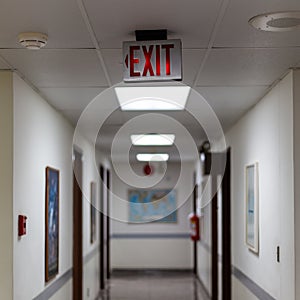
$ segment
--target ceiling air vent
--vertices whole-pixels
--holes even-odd
[[[28,49],[33,50],[38,50],[46,45],[48,38],[48,37],[46,34],[34,32],[23,32],[18,35],[18,40],[21,45]]]
[[[300,28],[300,11],[289,11],[285,12],[282,12],[268,13],[260,15],[254,17],[249,20],[249,24],[251,25],[258,30],[274,32],[283,32],[295,30]]]

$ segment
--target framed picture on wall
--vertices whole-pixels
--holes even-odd
[[[50,167],[46,167],[46,184],[45,223],[45,277],[46,283],[53,278],[58,274],[59,264],[59,192],[59,170],[54,169]]]
[[[141,189],[134,190],[128,190],[129,208],[129,222],[132,223],[156,222],[167,223],[177,223],[177,206],[176,191],[169,189],[155,189],[151,190]]]
[[[255,253],[259,253],[259,197],[258,174],[258,163],[252,163],[254,164],[247,165],[245,169],[245,197],[246,229],[245,236],[246,234],[246,244],[250,250]]]
[[[96,184],[95,182],[91,182],[91,187],[90,212],[90,241],[92,245],[96,240],[96,201]]]

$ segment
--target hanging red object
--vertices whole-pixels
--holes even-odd
[[[147,176],[152,174],[154,170],[153,171],[153,166],[152,168],[148,162],[144,167],[143,170],[145,175],[147,175]]]

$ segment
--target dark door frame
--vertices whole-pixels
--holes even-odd
[[[219,257],[218,250],[219,242],[218,238],[221,233],[222,240],[222,280],[222,300],[231,300],[231,293],[232,289],[231,282],[231,209],[231,151],[229,147],[225,153],[211,153],[218,161],[219,165],[225,167],[221,185],[222,197],[222,209],[221,213],[222,217],[222,232],[218,232],[218,214],[219,206],[218,208],[217,177],[221,174],[220,170],[215,173],[217,174],[211,174],[212,178],[212,192],[214,195],[212,199],[211,210],[212,242],[212,300],[219,300]]]
[[[111,170],[107,169],[106,174],[106,180],[107,196],[106,219],[106,242],[107,240],[106,249],[106,263],[107,279],[110,279],[110,186],[111,184],[110,171]]]
[[[104,230],[104,193],[105,189],[104,178],[104,168],[101,164],[100,167],[100,199],[99,226],[99,233],[100,253],[100,260],[99,258],[100,266],[100,288],[101,290],[105,289],[105,242],[104,238],[105,234]]]
[[[197,277],[198,271],[198,251],[197,247],[198,241],[194,241],[193,244],[193,272]],[[194,172],[194,182],[193,199],[193,212],[195,216],[197,213],[197,204],[198,190],[198,186],[196,182],[196,175]]]
[[[231,300],[232,294],[232,281],[231,276],[232,272],[231,261],[231,149],[229,148],[226,154],[226,162],[225,171],[222,183],[222,300]]]
[[[212,174],[212,193],[214,193],[214,195],[212,199],[211,210],[211,227],[212,237],[211,235],[212,243],[212,300],[218,300],[219,292],[219,288],[218,267],[218,195],[216,191],[217,183],[217,176],[216,174]]]
[[[82,192],[81,188],[82,184],[82,153],[75,149],[74,148],[73,181],[73,285],[72,289],[73,293],[73,300],[82,300],[83,294],[83,231],[82,227],[83,223],[82,210],[83,212],[82,203]]]

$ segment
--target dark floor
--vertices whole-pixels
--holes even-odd
[[[118,272],[114,272],[112,278],[109,282],[107,288],[100,297],[99,300],[175,300],[209,300],[198,281],[191,272],[150,271],[120,271]]]

